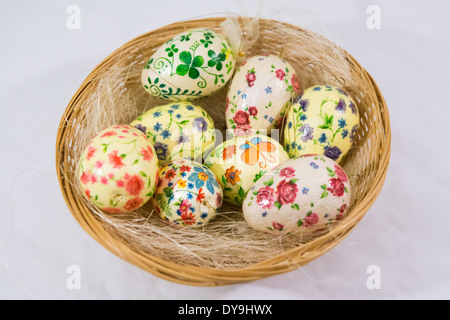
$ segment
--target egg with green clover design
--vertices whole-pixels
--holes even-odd
[[[206,167],[200,163],[189,160],[176,160],[168,163],[160,169],[159,180],[155,194],[152,199],[152,203],[157,213],[165,220],[173,225],[185,227],[197,227],[205,224],[215,217],[222,204],[223,198],[223,192],[214,174]]]
[[[200,160],[204,152],[214,145],[215,139],[215,132],[214,123],[211,117],[204,109],[189,102],[174,102],[167,104],[155,107],[146,112],[134,120],[134,121],[130,124],[144,133],[153,144],[161,166],[172,160],[179,159],[187,159]]]
[[[231,77],[235,64],[235,54],[232,50],[229,42],[224,36],[210,29],[192,29],[175,36],[159,48],[152,56],[146,64],[142,72],[141,80],[144,88],[150,95],[167,100],[176,101],[188,101],[208,96],[221,89]]]
[[[277,166],[289,158],[283,147],[273,138],[263,135],[254,134],[246,136],[237,136],[227,140],[213,149],[211,153],[205,157],[205,164],[216,176],[224,191],[224,200],[229,203],[235,205],[241,205],[248,191],[258,179],[262,177],[267,171]]]
[[[359,112],[356,104],[349,94],[343,90],[330,85],[316,85],[305,90],[302,95],[296,98],[293,104],[288,111],[286,117],[284,131],[284,145],[286,150],[291,158],[295,158],[305,154],[317,154],[324,155],[339,163],[350,149],[358,133],[359,121]]]

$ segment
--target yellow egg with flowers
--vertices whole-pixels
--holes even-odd
[[[287,113],[285,122],[284,133],[284,146],[290,157],[295,158],[308,154],[315,154],[324,155],[339,163],[348,152],[358,134],[359,120],[359,112],[356,104],[349,94],[343,90],[329,85],[317,85],[306,89],[301,95],[297,97]]]

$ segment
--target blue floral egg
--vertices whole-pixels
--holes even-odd
[[[350,149],[358,133],[359,119],[359,114],[357,106],[353,99],[344,91],[338,88],[327,85],[318,85],[306,89],[303,94],[296,98],[293,104],[287,112],[284,130],[284,145],[286,150],[291,158],[297,158],[302,155],[311,154],[317,154],[324,155],[337,162],[340,162]]]
[[[223,202],[223,192],[213,172],[203,165],[194,161],[186,160],[175,160],[160,169],[159,180],[155,194],[152,200],[153,205],[157,213],[165,220],[175,225],[186,227],[197,227],[203,225],[215,217]]]
[[[214,122],[207,112],[202,108],[187,102],[181,102],[177,103],[171,103],[155,107],[151,109],[134,120],[131,125],[145,133],[147,137],[153,144],[160,164],[163,165],[172,160],[179,159],[185,159],[200,160],[204,152],[208,151],[214,144],[215,140],[215,133]]]

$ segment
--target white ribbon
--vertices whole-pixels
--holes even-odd
[[[250,18],[247,14],[243,1],[237,1],[241,12],[243,13],[243,17],[237,14],[229,13],[226,14],[227,19],[221,24],[221,28],[223,35],[229,40],[232,50],[238,57],[243,55],[245,51],[249,49],[257,40],[259,37],[259,25],[258,21],[262,14],[264,2],[260,0],[257,11],[254,17]],[[242,21],[242,29],[239,20],[239,17]]]

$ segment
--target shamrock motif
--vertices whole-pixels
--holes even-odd
[[[205,31],[204,36],[206,40],[213,39],[216,37],[210,32],[206,32]]]
[[[226,59],[226,55],[224,53],[220,53],[217,55],[213,50],[209,50],[208,52],[208,56],[212,59],[208,61],[208,66],[211,67],[216,67],[217,71],[221,71],[223,66],[222,63]]]
[[[205,39],[201,39],[200,42],[206,49],[210,44],[212,44],[212,41],[209,39],[213,39],[216,37],[210,32],[205,32],[204,35]]]
[[[178,52],[178,48],[175,47],[175,44],[170,45],[172,46],[166,48],[165,51],[168,52],[168,56],[171,57],[172,57],[175,55],[173,54]]]
[[[207,39],[200,39],[200,43],[206,48],[211,44],[212,44],[212,41]]]
[[[186,41],[190,41],[190,37],[192,34],[192,32],[190,32],[186,35],[182,35],[181,38],[180,42]]]
[[[185,76],[187,74],[192,79],[197,79],[200,75],[200,71],[196,68],[200,68],[203,64],[204,60],[202,56],[197,56],[193,58],[192,59],[192,54],[188,51],[184,51],[182,52],[181,52],[179,57],[182,63],[182,64],[178,65],[176,69],[176,73],[181,76]]]

